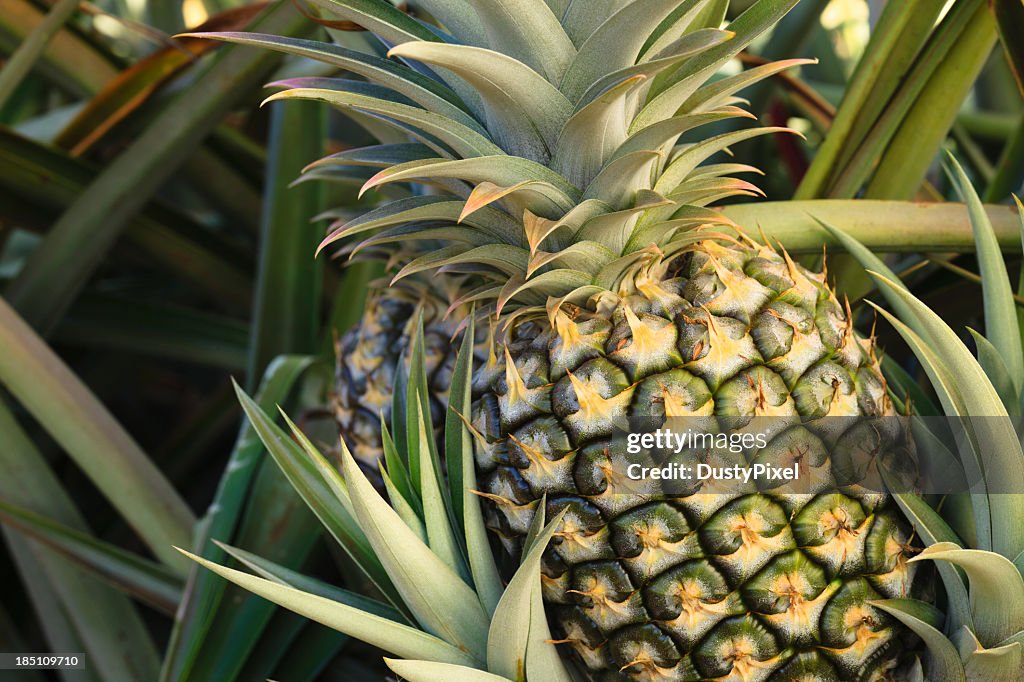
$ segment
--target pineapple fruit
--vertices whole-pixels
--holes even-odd
[[[832,493],[798,498],[762,493],[729,496],[701,494],[664,499],[619,494],[604,443],[615,419],[632,416],[885,416],[893,413],[872,344],[855,336],[848,313],[825,282],[780,250],[744,235],[709,205],[732,196],[759,194],[755,186],[734,176],[756,170],[730,162],[705,163],[715,154],[754,136],[792,131],[754,127],[700,137],[701,127],[753,117],[738,106],[740,89],[802,61],[777,62],[731,75],[717,75],[736,54],[785,15],[797,0],[760,0],[722,31],[725,4],[714,0],[557,1],[481,0],[419,2],[441,25],[431,28],[382,2],[316,0],[314,4],[377,34],[392,60],[324,44],[234,34],[223,38],[313,57],[363,76],[370,82],[319,78],[289,80],[274,98],[316,99],[398,131],[378,146],[338,153],[317,164],[322,174],[370,171],[364,190],[408,181],[431,190],[392,201],[334,229],[324,245],[360,235],[360,248],[424,244],[394,277],[397,283],[424,271],[461,279],[455,300],[385,290],[373,301],[364,325],[341,343],[341,415],[365,462],[378,456],[374,418],[388,404],[388,389],[414,308],[474,309],[491,320],[492,344],[474,376],[478,484],[489,503],[491,524],[511,552],[519,552],[540,504],[565,519],[543,561],[544,596],[559,639],[594,680],[814,680],[901,679],[907,629],[870,603],[911,594],[910,531],[886,496]],[[441,338],[463,321],[431,313]],[[433,367],[447,366],[439,347]]]

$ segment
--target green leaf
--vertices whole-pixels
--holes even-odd
[[[663,195],[667,195],[676,190],[695,169],[704,161],[716,153],[743,141],[764,135],[782,132],[793,133],[792,129],[781,127],[761,127],[730,132],[711,137],[691,145],[675,156],[658,179],[653,189]]]
[[[404,95],[429,111],[446,116],[483,133],[482,127],[459,105],[458,96],[442,84],[394,61],[366,54],[334,44],[317,41],[255,33],[219,32],[208,32],[187,35],[264,48],[311,59],[363,76],[372,82]]]
[[[208,558],[221,559],[225,554],[210,538],[231,537],[242,514],[253,479],[264,460],[264,447],[254,428],[244,419],[213,500],[196,529],[193,545]],[[224,583],[207,572],[199,572],[194,566],[175,621],[160,677],[161,681],[186,679],[192,671],[216,612],[216,607],[224,591]],[[292,356],[277,358],[265,372],[256,398],[264,411],[285,400],[288,394],[312,364],[312,358]]]
[[[249,325],[241,320],[165,303],[159,300],[85,294],[81,298],[56,330],[55,341],[63,345],[118,352],[124,352],[205,365],[235,371],[244,369],[248,341]]]
[[[268,451],[292,485],[325,527],[377,587],[397,604],[397,598],[384,569],[355,518],[352,504],[339,489],[342,483],[324,477],[323,467],[318,466],[319,454],[306,440],[297,445],[255,402],[236,386],[238,397],[247,416]]]
[[[947,561],[964,569],[967,574],[970,585],[970,597],[974,620],[974,631],[982,643],[993,646],[1024,629],[1024,578],[1008,558],[995,553],[978,550],[963,549],[952,543],[938,543],[928,547],[910,561],[933,560]]]
[[[78,0],[57,0],[41,23],[25,38],[0,70],[0,109],[2,109],[10,96],[40,58],[49,42],[78,8]]]
[[[202,566],[241,587],[312,620],[400,656],[448,662],[458,665],[472,665],[474,659],[455,647],[428,633],[326,598],[228,568],[181,550],[178,550]]]
[[[515,185],[521,182],[536,182],[535,188],[546,195],[555,206],[571,206],[579,195],[579,190],[557,173],[542,165],[530,160],[513,156],[497,155],[453,160],[431,159],[410,162],[382,170],[370,179],[363,188],[362,193],[387,183],[418,179],[451,178],[464,180],[473,184],[488,182],[503,186]]]
[[[854,196],[874,166],[874,171],[865,193],[869,198],[890,199],[912,199],[940,148],[996,41],[994,22],[983,1],[954,4],[929,41],[927,47],[900,87],[884,114],[859,146],[833,187],[830,196]]]
[[[4,528],[3,534],[11,551],[12,560],[19,573],[48,644],[56,650],[85,652],[93,661],[92,670],[86,673],[85,679],[147,682],[153,679],[159,665],[158,655],[142,620],[127,597],[51,549]],[[39,451],[21,428],[4,403],[0,402],[0,475],[0,495],[21,506],[81,532],[89,530],[81,514]]]
[[[0,517],[5,523],[52,548],[116,588],[172,616],[181,597],[182,581],[179,577],[162,566],[111,544],[97,540],[90,535],[35,513],[25,508],[0,499]]]
[[[542,75],[551,83],[558,83],[576,53],[576,49],[560,24],[558,19],[543,0],[466,0],[480,18],[488,37],[488,45],[491,49],[508,55],[526,64]]]
[[[420,625],[466,653],[472,662],[482,662],[486,648],[487,617],[472,589],[408,529],[398,516],[379,495],[362,473],[352,456],[342,442],[342,467],[359,523],[406,604]],[[423,580],[423,576],[430,576],[429,583]]]
[[[412,40],[441,40],[424,25],[384,0],[311,0],[313,4],[340,18],[346,19],[370,31],[390,44],[399,44]]]
[[[968,679],[989,682],[1015,682],[1019,679],[1020,671],[1024,665],[1024,644],[1016,642],[1009,645],[996,647],[989,649],[977,649],[968,653],[965,657],[965,666]]]
[[[913,309],[922,329],[946,366],[957,368],[956,386],[964,401],[966,411],[959,413],[965,417],[999,417],[1007,414],[996,391],[980,366],[960,339],[935,313],[908,292],[883,277],[875,276],[882,288],[891,291]],[[1024,490],[1024,453],[1009,419],[992,419],[976,425],[969,420],[964,421],[977,452],[986,454],[984,461],[985,480],[1005,490]],[[1015,556],[1024,549],[1024,527],[1014,521],[1024,515],[1024,500],[1015,495],[998,494],[991,497],[991,546],[982,545],[1006,556]],[[979,537],[985,536],[979,524]]]
[[[982,284],[986,336],[1003,360],[1008,373],[1004,376],[1009,380],[1015,397],[1024,387],[1024,352],[1016,319],[1016,306],[1003,255],[981,200],[957,160],[949,154],[947,173],[967,207],[975,237]]]
[[[393,607],[383,602],[378,601],[352,591],[337,587],[275,563],[252,553],[217,541],[218,546],[258,575],[268,580],[329,599],[396,622],[408,623],[404,615]]]
[[[160,560],[178,572],[187,568],[169,552],[171,543],[188,541],[195,519],[189,508],[140,447],[82,382],[6,302],[0,299],[0,345],[4,350],[0,355],[0,381],[33,415],[65,450],[135,530]]]
[[[819,221],[837,227],[875,253],[918,252],[973,252],[975,243],[967,208],[959,203],[929,203],[869,200],[852,200],[830,200],[755,202],[724,207],[723,213],[738,224],[749,234],[759,234],[760,227],[770,239],[780,241],[790,253],[814,253],[820,255],[823,245],[832,248],[841,245],[838,239],[825,237],[821,233]],[[1020,221],[1014,209],[1008,206],[985,205],[1001,248],[1015,251],[1021,248]]]
[[[629,98],[645,80],[644,76],[636,75],[611,86],[578,111],[572,115],[559,135],[553,156],[552,167],[577,187],[586,187],[601,170],[605,163],[626,139],[629,113],[626,109],[626,103]]]
[[[966,681],[965,672],[956,648],[938,628],[941,615],[931,605],[915,600],[905,599],[875,600],[868,603],[872,606],[887,613],[901,622],[921,638],[927,647],[930,655],[927,667],[928,673],[932,679],[950,682]]]
[[[398,124],[407,124],[448,145],[459,157],[470,158],[503,154],[502,150],[481,133],[471,127],[442,115],[411,106],[387,101],[353,93],[313,88],[298,88],[275,94],[267,98],[266,102],[288,99],[306,99],[323,101],[342,109],[349,109],[368,114],[386,117],[385,123],[393,119]],[[434,148],[429,140],[421,136],[420,141]]]
[[[1012,375],[995,345],[974,329],[967,328],[976,343],[978,354],[978,361],[999,395],[1007,412],[1012,416],[1020,415],[1020,395],[1013,383]]]
[[[637,0],[622,7],[600,24],[590,37],[583,43],[562,78],[559,88],[572,103],[577,103],[590,86],[604,76],[614,71],[634,65],[650,33],[680,4],[680,0]],[[702,0],[684,0],[688,5],[695,5]]]
[[[672,82],[650,99],[633,121],[629,131],[634,132],[675,115],[697,89],[708,77],[750,44],[756,37],[775,26],[799,0],[758,0],[725,28],[734,33],[734,38],[697,56],[672,73]]]
[[[442,24],[460,43],[481,47],[487,47],[487,37],[486,32],[479,18],[467,0],[419,0],[418,5],[427,11]]]
[[[456,519],[464,531],[468,559],[475,589],[487,614],[493,614],[503,591],[503,586],[490,545],[488,532],[485,526],[480,498],[474,494],[477,484],[472,435],[466,422],[470,417],[472,406],[473,353],[476,335],[475,319],[471,314],[453,370],[445,423],[445,452],[450,490]]]
[[[903,513],[912,524],[916,533],[920,534],[925,543],[929,545],[940,543],[954,543],[958,544],[962,542],[938,513],[921,496],[910,494],[894,494],[894,498]],[[949,564],[940,562],[937,566],[949,605],[949,630],[955,631],[965,626],[973,628],[973,619],[967,586],[957,569]]]
[[[208,231],[185,214],[157,201],[151,201],[132,217],[125,229],[124,240],[141,250],[148,260],[176,277],[196,285],[198,289],[229,306],[248,306],[251,302],[252,281],[242,261],[219,240],[212,239]],[[97,170],[81,160],[72,158],[60,150],[27,139],[11,131],[0,128],[0,185],[3,189],[4,200],[0,200],[0,214],[7,220],[18,220],[18,212],[33,217],[48,228],[50,219],[66,209],[82,196],[96,177]]]
[[[323,155],[327,131],[327,111],[320,105],[295,102],[271,104],[267,170],[265,185],[257,282],[247,376],[252,386],[272,359],[283,353],[305,354],[317,352],[320,331],[322,261],[309,259],[322,235],[322,229],[312,218],[323,210],[326,198],[323,186],[317,183],[291,187],[292,182],[310,160]]]
[[[25,316],[30,325],[45,332],[51,330],[134,214],[166,180],[176,172],[195,146],[208,135],[240,96],[253,90],[264,78],[276,60],[271,53],[245,51],[235,47],[219,51],[207,67],[197,74],[189,89],[165,107],[144,132],[126,149],[117,156],[53,226],[41,245],[28,259],[23,270],[5,292],[10,303]],[[308,23],[287,5],[277,4],[258,15],[252,27],[288,34],[308,29]]]
[[[911,68],[916,57],[935,26],[937,18],[947,2],[943,0],[906,0],[900,3],[887,3],[870,37],[870,41],[858,63],[830,129],[796,192],[796,199],[804,200],[827,196],[835,175],[842,171],[868,131],[877,121]]]
[[[49,39],[42,54],[34,63],[41,76],[79,97],[87,97],[98,92],[118,75],[119,69],[104,51],[83,36],[66,26]],[[19,45],[46,20],[48,14],[29,0],[18,0],[5,3],[4,11],[0,16],[0,36],[4,39],[4,49]]]
[[[474,47],[427,42],[404,43],[391,49],[388,55],[408,58],[449,70],[464,79],[478,92],[484,104],[490,130],[505,136],[497,141],[508,151],[543,163],[548,159],[548,149],[553,149],[560,130],[572,112],[572,105],[560,91],[542,76],[521,62],[501,53]]]
[[[1013,75],[1020,93],[1024,97],[1024,39],[1021,35],[1020,27],[1024,25],[1024,4],[1013,0],[988,0],[988,4],[994,15],[1007,62]]]
[[[448,682],[513,682],[513,680],[473,668],[429,661],[416,661],[389,659],[385,657],[385,661],[389,668],[403,679],[412,682],[435,682],[442,679]]]
[[[541,557],[555,531],[560,527],[565,514],[564,509],[558,516],[545,526],[529,549],[498,603],[490,625],[487,648],[487,669],[516,680],[522,679],[524,671],[527,678],[535,682],[568,682],[570,679],[554,647],[543,611],[540,571]]]

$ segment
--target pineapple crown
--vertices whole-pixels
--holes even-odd
[[[728,2],[721,0],[421,0],[415,4],[436,20],[434,24],[406,14],[384,0],[310,0],[318,8],[369,30],[385,47],[363,51],[332,44],[256,34],[206,33],[205,37],[263,46],[318,60],[366,79],[297,78],[274,83],[285,89],[267,100],[314,99],[336,105],[377,134],[381,144],[337,153],[313,163],[306,176],[349,179],[371,172],[361,192],[405,182],[428,188],[395,199],[356,218],[338,221],[320,248],[359,235],[352,252],[425,240],[429,243],[399,269],[396,281],[423,270],[470,274],[472,284],[453,306],[475,303],[482,312],[557,310],[562,301],[581,304],[652,268],[735,225],[708,205],[731,196],[761,194],[755,185],[732,176],[758,170],[736,163],[704,164],[713,155],[740,141],[789,128],[748,127],[680,145],[683,134],[726,119],[750,118],[737,91],[806,60],[777,61],[716,79],[723,66],[788,12],[799,0],[761,0],[721,30]]]

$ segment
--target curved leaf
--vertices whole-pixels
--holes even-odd
[[[388,55],[405,57],[448,69],[465,80],[476,89],[484,103],[488,118],[488,129],[496,132],[503,131],[512,136],[505,141],[509,151],[526,156],[518,151],[540,147],[546,151],[553,148],[559,132],[572,112],[572,106],[562,93],[542,76],[518,60],[501,53],[474,47],[423,42],[407,43],[391,49]],[[546,160],[547,154],[537,160]]]
[[[510,56],[528,65],[552,83],[558,83],[576,53],[575,48],[556,17],[544,0],[467,0],[478,15],[487,33],[490,48]]]
[[[936,628],[940,625],[933,620],[937,614],[931,605],[914,600],[904,599],[892,599],[868,602],[872,606],[889,614],[905,625],[923,640],[931,655],[927,666],[927,670],[932,679],[948,682],[965,682],[967,678],[957,650],[945,635]]]
[[[970,585],[970,596],[974,619],[974,631],[981,642],[993,646],[1024,629],[1024,578],[1008,558],[995,553],[978,550],[963,549],[952,543],[937,543],[927,548],[910,561],[919,561],[927,559],[948,561],[964,569],[967,574]]]
[[[420,630],[329,599],[239,571],[225,567],[179,549],[181,553],[229,581],[249,591],[321,624],[400,656],[447,662],[457,665],[473,665],[474,658],[461,650],[434,636]]]
[[[442,679],[448,682],[514,682],[513,680],[472,668],[428,661],[415,661],[390,659],[386,658],[385,661],[389,668],[403,679],[409,682],[435,682]]]

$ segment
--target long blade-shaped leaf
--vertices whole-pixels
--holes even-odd
[[[95,576],[88,573],[54,551],[3,528],[3,533],[14,552],[13,559],[27,587],[32,604],[39,610],[38,619],[51,647],[75,646],[64,651],[83,651],[93,659],[93,672],[85,678],[147,682],[153,679],[159,664],[156,651],[141,619],[127,598]],[[41,454],[18,424],[4,403],[0,402],[0,476],[0,495],[18,505],[86,533],[88,527],[76,506],[61,485]]]
[[[942,632],[937,629],[937,624],[928,622],[933,606],[912,600],[893,599],[868,602],[873,606],[891,615],[909,628],[924,641],[931,655],[928,668],[928,672],[933,679],[955,682],[966,681],[965,673],[956,648]]]
[[[168,614],[173,614],[181,596],[182,580],[164,567],[110,544],[95,539],[88,534],[52,520],[22,507],[0,499],[0,519],[34,539],[41,541],[120,590],[145,602]]]
[[[448,682],[514,682],[508,678],[496,675],[473,668],[429,661],[417,661],[385,659],[387,666],[403,679],[412,682],[435,682],[442,679]]]
[[[1000,354],[1008,372],[1008,378],[1017,393],[1024,387],[1024,352],[1016,319],[1016,307],[1003,255],[981,200],[955,157],[949,155],[948,173],[969,212],[977,246],[977,255],[981,272],[986,330],[986,337]]]
[[[991,552],[964,549],[952,543],[940,543],[929,546],[911,561],[932,560],[948,561],[964,569],[970,582],[970,597],[973,611],[975,632],[981,642],[987,646],[994,646],[1024,629],[1024,578],[1008,558]]]
[[[756,235],[761,228],[771,239],[779,241],[791,252],[820,254],[823,245],[832,248],[842,245],[834,238],[823,238],[818,220],[837,227],[876,253],[903,252],[972,252],[976,246],[967,207],[957,203],[925,203],[866,200],[812,200],[808,201],[756,202],[725,207],[723,213],[738,224],[749,234]],[[986,210],[1001,248],[1015,251],[1021,248],[1020,222],[1015,209],[1008,206],[985,205]]]
[[[326,598],[222,566],[181,550],[183,554],[222,577],[254,593],[310,619],[400,656],[452,663],[458,665],[473,665],[473,658],[455,647],[428,633]]]
[[[176,171],[188,156],[191,149],[211,131],[238,98],[259,85],[275,62],[275,55],[264,51],[255,52],[233,47],[216,54],[213,62],[197,76],[188,92],[180,94],[125,151],[116,158],[58,220],[6,293],[13,306],[24,314],[34,328],[45,331],[52,330],[99,262],[130,219],[160,185]],[[255,20],[253,27],[286,34],[307,30],[309,24],[287,4],[277,4],[270,7]]]
[[[342,443],[342,467],[359,523],[402,596],[404,601],[424,628],[461,649],[479,663],[483,660],[486,647],[487,618],[476,595],[468,585],[410,531],[396,514],[377,493],[361,471],[346,447]],[[423,576],[430,576],[429,584],[424,582]]]
[[[487,653],[488,669],[515,679],[522,679],[524,671],[532,680],[566,682],[570,679],[554,648],[543,612],[540,571],[541,557],[555,531],[562,525],[564,510],[542,529],[532,543],[527,546],[527,553],[498,603],[490,627]]]
[[[0,299],[0,375],[0,381],[37,419],[85,472],[163,562],[182,572],[186,567],[169,549],[172,543],[188,541],[195,520],[188,507],[139,446],[89,390],[45,343],[4,301]]]
[[[31,70],[50,40],[78,8],[78,0],[58,0],[50,10],[45,18],[27,37],[19,46],[0,71],[0,110],[22,80]]]

